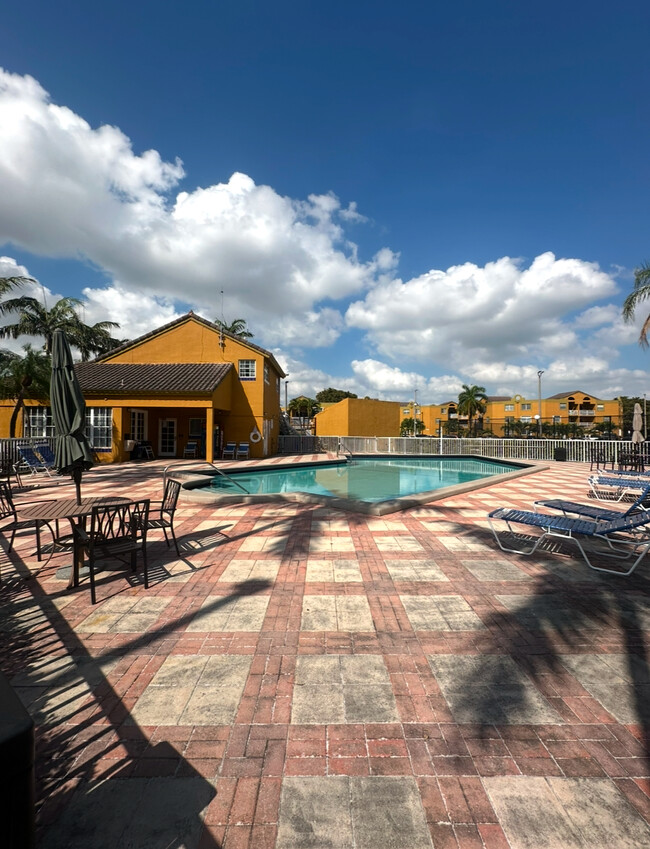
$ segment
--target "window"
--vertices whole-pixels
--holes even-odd
[[[532,421],[532,417],[530,416],[521,416],[520,418],[520,422],[525,423],[529,423]]]
[[[239,360],[238,369],[239,378],[243,381],[254,381],[256,378],[256,360]]]
[[[445,415],[446,413],[446,409],[447,408],[443,407],[441,409],[441,415]]]
[[[604,404],[597,404],[597,410],[602,411],[604,411]]]
[[[189,437],[194,439],[198,439],[202,438],[205,428],[205,420],[201,418],[189,418]]]
[[[55,435],[50,407],[25,407],[23,435],[28,438],[36,438],[51,437]]]
[[[270,381],[270,373],[268,364],[265,361],[264,366],[264,380],[267,385]]]
[[[514,411],[514,404],[507,404],[503,407],[506,412],[510,412]]]
[[[410,409],[406,408],[407,409],[403,409],[403,415],[408,416],[410,413]]]
[[[110,451],[112,448],[112,408],[91,408],[86,408],[86,434],[89,440],[92,449],[102,451]]]
[[[559,409],[564,410],[568,409],[567,408],[567,406],[566,402],[561,402],[559,405]]]
[[[132,410],[130,416],[130,434],[132,439],[138,442],[146,441],[147,437],[147,431],[146,412],[141,410]]]
[[[279,376],[276,379],[276,389],[279,396],[280,393],[281,385]]]
[[[524,410],[531,410],[531,404],[529,403],[522,403],[521,405],[521,409]]]
[[[561,422],[561,416],[555,415],[552,418],[552,423],[555,424],[560,424]]]

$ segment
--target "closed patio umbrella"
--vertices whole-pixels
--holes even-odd
[[[635,403],[633,414],[632,427],[633,427],[632,440],[633,443],[638,444],[644,441],[644,437],[642,432],[643,422],[641,407],[639,403]]]
[[[70,474],[75,481],[77,502],[81,504],[81,492],[80,488],[82,471],[90,469],[93,465],[92,451],[84,432],[85,424],[85,401],[74,368],[71,351],[65,334],[60,330],[55,330],[53,339],[50,395],[51,407],[56,439],[55,464],[58,474]]]

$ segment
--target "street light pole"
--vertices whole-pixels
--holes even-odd
[[[288,412],[288,385],[289,381],[285,379],[285,414],[288,418],[289,413]]]
[[[646,392],[644,392],[644,440],[647,440],[647,426],[646,407]]]
[[[416,436],[418,435],[417,426],[417,387],[414,390],[414,396],[413,419],[413,435]]]
[[[541,378],[544,373],[544,370],[538,370],[537,374],[538,378],[538,403],[539,425],[539,435],[541,438],[542,432],[542,405],[541,382]]]

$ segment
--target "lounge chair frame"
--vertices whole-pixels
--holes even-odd
[[[633,532],[650,524],[650,514],[645,513],[608,522],[597,522],[560,515],[550,515],[508,508],[500,508],[488,514],[488,522],[498,545],[503,551],[529,556],[535,553],[540,544],[549,536],[574,543],[578,548],[589,568],[598,571],[627,577],[633,572],[650,547],[650,536],[626,538],[616,535]],[[516,524],[539,528],[542,533],[534,542],[530,548],[510,548],[503,544],[493,523],[493,519],[503,521],[512,535],[517,536],[511,525]],[[629,569],[625,571],[593,565],[579,537],[590,538],[607,543],[610,551],[598,550],[597,554],[619,560],[628,560],[639,552]],[[618,546],[627,547],[628,551],[621,553],[617,550]]]

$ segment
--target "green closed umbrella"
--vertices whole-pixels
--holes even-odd
[[[92,451],[84,432],[85,426],[85,402],[74,367],[71,351],[64,331],[56,330],[53,337],[50,399],[56,439],[55,462],[58,474],[70,474],[75,481],[77,498],[77,502],[81,503],[81,492],[80,488],[82,471],[90,469],[93,465]]]

